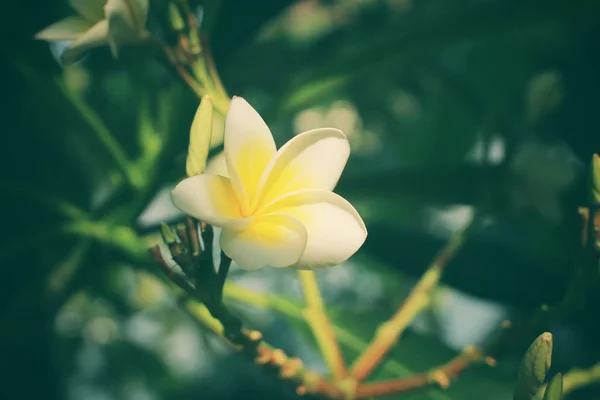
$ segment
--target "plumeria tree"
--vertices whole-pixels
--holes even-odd
[[[234,28],[226,24],[236,10],[250,27],[254,8],[263,10],[266,19],[280,11],[288,2],[244,3],[228,8],[234,2],[195,2],[183,0],[69,0],[72,13],[39,31],[33,38],[51,45],[63,70],[57,83],[49,84],[25,68],[25,74],[58,103],[72,110],[94,136],[89,151],[101,160],[84,171],[94,177],[87,207],[22,186],[12,196],[38,203],[60,215],[52,237],[64,237],[70,252],[42,281],[39,301],[44,303],[45,326],[65,326],[69,310],[89,301],[77,297],[90,282],[99,283],[106,295],[126,309],[119,296],[130,291],[116,284],[126,269],[150,287],[150,297],[161,291],[205,334],[232,353],[240,353],[260,373],[287,388],[292,396],[344,399],[362,399],[392,396],[415,399],[476,399],[555,400],[577,395],[577,391],[600,381],[600,365],[596,360],[583,368],[552,368],[555,324],[588,311],[599,279],[600,227],[600,156],[579,163],[564,147],[544,148],[533,133],[562,106],[564,94],[560,74],[551,69],[538,73],[524,84],[523,110],[517,111],[522,138],[502,133],[512,100],[480,97],[451,73],[425,61],[423,69],[410,66],[410,56],[426,57],[414,49],[441,47],[432,35],[439,29],[443,42],[470,39],[471,30],[478,33],[507,21],[522,20],[525,27],[542,20],[561,20],[565,6],[556,1],[542,9],[535,4],[473,6],[469,23],[452,21],[420,35],[407,33],[373,47],[367,40],[365,54],[343,48],[337,60],[299,64],[280,95],[270,76],[261,79],[268,97],[225,90],[252,73],[234,62],[221,70],[214,59],[222,42],[216,32]],[[444,282],[477,296],[504,300],[514,290],[527,305],[526,317],[503,320],[485,339],[454,351],[413,338],[414,328],[435,315],[447,289]],[[541,236],[552,227],[557,235],[544,237],[543,247],[558,243],[555,249],[545,249],[541,264],[554,259],[569,266],[553,276],[562,282],[553,293],[539,269],[529,274],[511,264],[485,274],[486,265],[451,275],[459,257],[478,241],[499,218],[522,220],[524,208],[540,219],[533,234],[522,227],[523,236]],[[418,252],[428,259],[423,270],[403,271],[416,279],[410,285],[375,262],[397,265],[418,233],[388,228],[402,220],[404,224],[426,204],[471,204],[468,214],[434,250]],[[105,125],[97,104],[85,101],[86,68],[92,68],[94,55],[107,50],[110,57],[95,75],[101,77],[107,65],[134,65],[126,80],[111,86],[116,93],[131,82],[137,89],[132,137],[121,140]],[[356,123],[356,112],[344,102],[324,110],[317,108],[358,81],[383,94],[386,83],[376,79],[379,62],[406,69],[392,100],[377,97],[383,114],[393,113],[406,134],[374,132]],[[341,308],[327,297],[326,272],[351,270],[353,263],[373,269],[391,291],[382,317],[370,324],[366,317],[382,314]],[[294,332],[308,331],[325,368],[314,367],[306,353],[273,341],[263,325],[254,321],[245,306],[271,310],[293,322]],[[269,290],[253,290],[235,277],[233,271],[262,278],[281,274],[300,283],[300,300]],[[113,321],[105,317],[83,329],[96,342],[108,342],[116,335]],[[160,192],[176,215],[144,224],[144,216]],[[388,2],[395,12],[409,15],[410,2]],[[440,148],[432,144],[445,127],[453,135]],[[574,20],[595,7],[582,0]],[[414,355],[411,364],[397,353],[403,345]],[[335,2],[333,15],[352,15],[345,7]],[[400,152],[387,152],[382,140],[399,146]],[[540,244],[519,238],[520,250]],[[274,63],[286,64],[290,55],[280,54]],[[278,122],[295,115],[295,127]],[[297,7],[318,7],[311,2],[301,2]],[[486,253],[502,258],[498,249]],[[524,280],[522,292],[514,282]],[[423,95],[421,103],[410,91]],[[456,96],[466,99],[457,107]],[[125,95],[122,106],[133,101]],[[152,61],[152,74],[144,66]],[[258,50],[250,58],[261,59]]]

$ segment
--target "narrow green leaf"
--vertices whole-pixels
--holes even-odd
[[[530,82],[528,86],[526,103],[527,117],[528,123],[532,125],[536,124],[545,118],[549,114],[558,108],[561,104],[563,100],[563,91],[559,74],[554,71],[546,71],[534,77]]]
[[[552,379],[547,386],[543,399],[544,400],[562,400],[563,396],[563,378],[561,373],[557,373]]]
[[[592,203],[596,205],[600,205],[600,156],[594,153],[591,166],[592,170],[591,173],[592,177],[591,190],[591,197]]]

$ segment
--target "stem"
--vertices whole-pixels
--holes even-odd
[[[222,250],[221,252],[221,259],[218,272],[217,279],[218,290],[217,295],[217,300],[222,303],[223,292],[225,283],[232,261]]]
[[[369,346],[353,364],[350,371],[350,375],[357,380],[361,381],[368,377],[373,370],[379,365],[384,357],[418,314],[430,304],[430,296],[432,291],[437,285],[447,263],[463,245],[467,231],[472,225],[473,219],[466,227],[454,234],[446,246],[441,250],[405,301],[390,320],[380,325],[373,340]]]
[[[325,312],[323,303],[316,279],[314,271],[306,270],[299,270],[298,274],[306,302],[306,307],[303,313],[304,318],[312,330],[321,353],[329,367],[331,373],[335,380],[342,380],[347,374],[344,360],[338,343],[329,320]]]
[[[198,230],[198,221],[193,218],[189,217],[186,220],[186,230],[188,238],[188,241],[193,257],[199,257],[201,251],[200,248],[200,236]]]
[[[209,310],[206,305],[190,301],[190,297],[202,301],[200,294],[186,279],[184,275],[172,269],[165,261],[157,245],[149,251],[152,256],[169,278],[186,293],[185,308],[193,319],[203,327],[223,338],[233,349],[249,356],[256,364],[279,370],[279,377],[296,385],[297,394],[302,395],[310,392],[334,399],[346,399],[353,395],[357,398],[365,398],[373,396],[382,396],[414,390],[436,383],[440,384],[443,376],[453,377],[471,364],[467,359],[477,353],[466,352],[445,366],[437,367],[430,373],[393,381],[374,383],[360,386],[349,393],[346,386],[347,381],[329,381],[318,374],[303,369],[299,359],[290,359],[280,350],[274,349],[263,341],[257,352],[246,346],[248,339],[256,341],[263,336],[259,332],[240,329],[242,325],[232,326],[228,323],[227,333],[222,320],[232,320],[226,308],[222,308],[217,320],[214,312]],[[262,308],[271,308],[298,320],[303,319],[303,310],[301,305],[279,295],[258,293],[247,289],[233,283],[228,283],[225,287],[225,294],[227,298]],[[333,330],[348,347],[356,351],[365,347],[366,343],[340,327],[332,326]],[[390,374],[404,375],[410,372],[405,366],[391,359],[383,366]],[[449,400],[446,395],[440,393],[439,399]],[[438,370],[444,370],[446,375],[440,374]]]
[[[152,258],[161,268],[170,279],[179,287],[187,293],[194,296],[194,297],[198,297],[195,289],[185,276],[179,273],[174,271],[172,267],[168,265],[163,256],[158,245],[157,245],[149,249],[149,252]]]
[[[230,99],[215,67],[207,38],[200,35],[199,28],[195,16],[186,0],[179,3],[184,14],[188,29],[184,31],[176,29],[180,37],[177,48],[172,48],[155,39],[154,44],[158,46],[179,75],[185,82],[200,98],[205,94],[209,94],[213,101],[214,108],[221,114],[225,116],[229,107]],[[182,64],[187,64],[187,68]]]
[[[205,90],[200,84],[184,67],[178,60],[174,50],[168,46],[158,42],[154,43],[158,46],[165,55],[170,65],[174,68],[177,73],[189,87],[193,90],[196,95],[200,98],[205,94]]]
[[[275,371],[279,378],[296,386],[296,394],[301,395],[308,393],[319,393],[331,398],[341,398],[343,392],[338,388],[319,374],[305,369],[300,359],[296,358],[289,358],[282,350],[274,348],[262,339],[263,335],[257,330],[240,329],[237,335],[231,335],[225,336],[223,325],[209,313],[205,307],[186,300],[185,309],[192,318],[206,328],[223,339],[235,350],[245,355],[256,364]],[[236,339],[231,340],[232,336]]]
[[[448,388],[451,379],[455,378],[457,375],[475,363],[480,362],[484,359],[481,351],[473,347],[469,347],[462,353],[446,364],[435,368],[430,373],[417,374],[410,377],[378,382],[361,384],[358,385],[356,394],[359,398],[363,397],[386,396],[395,393],[403,393],[418,389],[435,383],[444,389]]]
[[[211,49],[209,45],[208,37],[205,35],[201,35],[200,38],[201,43],[204,54],[204,64],[208,73],[211,82],[215,88],[216,92],[223,95],[227,102],[229,102],[229,97],[215,66],[214,60]]]
[[[343,387],[343,382],[332,382],[317,373],[305,370],[300,360],[296,358],[289,358],[283,351],[273,348],[262,339],[262,335],[259,331],[241,329],[237,335],[225,335],[225,330],[220,321],[212,316],[210,311],[204,305],[195,303],[186,299],[184,303],[185,309],[190,316],[204,328],[219,336],[235,350],[247,356],[258,365],[276,370],[279,378],[295,385],[297,394],[302,395],[308,393],[319,394],[332,399],[346,399],[350,397]],[[478,350],[472,347],[467,349],[447,364],[434,368],[431,372],[400,379],[359,385],[353,397],[359,399],[372,397],[387,396],[399,393],[404,393],[431,385],[436,384],[444,388],[448,386],[449,381],[471,365],[483,360],[483,354]],[[231,337],[237,338],[232,342]]]

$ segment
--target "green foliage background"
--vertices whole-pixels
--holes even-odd
[[[230,94],[244,95],[268,121],[280,145],[293,134],[298,115],[309,108],[325,116],[334,104],[350,105],[360,119],[358,145],[337,190],[364,211],[370,237],[357,257],[358,272],[372,274],[384,283],[374,301],[353,300],[354,292],[328,298],[341,284],[334,278],[321,280],[337,323],[349,334],[342,342],[349,362],[368,341],[378,323],[384,321],[401,302],[411,281],[422,272],[445,239],[425,224],[428,209],[442,210],[457,204],[474,206],[493,223],[478,230],[448,267],[443,283],[466,294],[505,305],[515,319],[526,319],[539,305],[559,302],[572,276],[579,235],[577,208],[585,200],[585,166],[600,146],[597,110],[600,87],[600,2],[588,0],[333,1],[224,0],[205,4],[216,65]],[[198,99],[159,59],[151,47],[130,47],[115,62],[107,48],[95,49],[77,66],[62,70],[45,43],[32,40],[34,33],[71,12],[65,0],[4,3],[0,24],[2,31],[2,114],[0,242],[0,355],[2,362],[1,398],[41,399],[104,398],[72,393],[82,374],[110,398],[132,398],[131,381],[159,399],[223,398],[239,396],[294,397],[273,379],[262,375],[244,360],[220,351],[209,337],[203,355],[215,368],[211,379],[177,374],[153,346],[144,347],[123,338],[123,327],[134,316],[151,314],[166,333],[186,325],[200,338],[204,336],[170,300],[154,300],[161,286],[143,278],[157,271],[138,252],[138,238],[153,232],[159,221],[142,227],[137,219],[163,185],[171,185],[183,176],[188,130]],[[591,288],[585,307],[555,327],[555,370],[563,372],[574,366],[588,366],[600,360],[597,286]],[[534,337],[522,337],[494,369],[480,367],[467,372],[447,391],[431,390],[404,397],[408,399],[510,399],[519,357]],[[395,377],[441,364],[455,353],[435,333],[410,330],[377,376]],[[276,344],[301,357],[316,357],[309,334],[280,308],[256,315],[244,305],[239,309]],[[138,160],[128,171],[141,186],[124,190],[106,133],[113,135],[127,160]],[[484,147],[501,137],[505,155],[499,162],[465,162],[465,158],[481,139]],[[534,143],[552,162],[530,158],[525,165],[541,172],[530,179],[511,167],[526,144]],[[84,327],[101,316],[116,326],[105,343],[93,344]],[[102,354],[102,367],[90,373],[78,360],[82,350]],[[558,192],[545,187],[565,170],[573,170],[571,185]],[[75,309],[79,319],[65,335],[56,319]],[[572,393],[568,399],[591,399],[600,396],[594,388]],[[90,224],[67,204],[76,206],[100,224]],[[548,202],[556,202],[560,217],[549,217]],[[515,207],[516,195],[526,197],[528,207]],[[161,0],[151,1],[155,15],[166,3]],[[361,151],[359,144],[373,142],[375,149]],[[559,142],[571,149],[569,158],[557,147]],[[149,29],[159,30],[159,20],[151,19]],[[280,281],[294,277],[272,272]],[[232,276],[244,285],[243,273]],[[559,82],[548,84],[548,74]],[[256,276],[268,280],[268,272]]]

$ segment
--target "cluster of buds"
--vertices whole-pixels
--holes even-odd
[[[225,281],[232,261],[225,254],[221,253],[221,259],[218,271],[214,267],[214,258],[212,248],[214,234],[211,226],[188,217],[185,222],[172,227],[165,223],[161,223],[161,232],[162,238],[169,250],[171,257],[181,272],[166,262],[158,245],[156,245],[149,250],[152,257],[169,277],[175,283],[191,297],[205,305],[212,315],[221,321],[225,329],[226,336],[234,342],[240,339],[241,321],[232,315],[225,309],[222,298]]]
[[[174,283],[194,299],[203,303],[213,316],[219,320],[223,326],[225,337],[235,349],[245,354],[257,365],[293,386],[299,396],[310,392],[322,390],[323,381],[320,375],[304,369],[302,361],[297,358],[290,358],[280,349],[272,348],[264,342],[262,334],[256,330],[243,329],[241,321],[230,313],[222,303],[222,289],[229,265],[231,261],[223,253],[218,274],[212,266],[212,251],[209,245],[202,249],[200,245],[200,232],[204,243],[210,243],[213,237],[213,231],[209,225],[201,224],[189,217],[184,224],[179,224],[174,229],[165,223],[160,226],[163,240],[168,247],[172,258],[183,271],[179,272],[166,262],[158,245],[149,250],[153,258]]]

